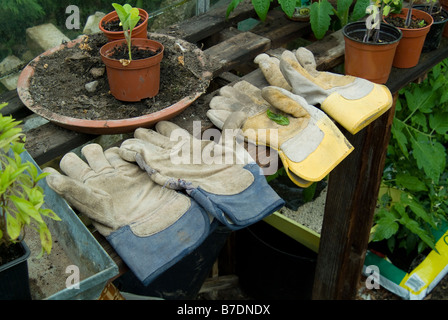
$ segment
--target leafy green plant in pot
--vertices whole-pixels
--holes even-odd
[[[160,63],[163,57],[164,48],[162,44],[154,40],[139,38],[132,38],[132,33],[134,28],[139,20],[138,9],[126,4],[122,6],[115,3],[113,5],[120,19],[123,28],[125,39],[109,42],[103,46],[100,50],[102,60],[106,66],[108,81],[111,94],[117,99],[123,101],[139,101],[145,98],[151,98],[158,94],[160,83]]]
[[[425,40],[423,47],[422,52],[428,52],[434,50],[438,48],[440,44],[443,32],[447,24],[448,20],[448,11],[443,8],[437,0],[427,0],[427,4],[413,6],[413,8],[424,11],[431,15],[434,21],[430,28]]]
[[[433,19],[431,15],[423,11],[412,8],[413,0],[410,3],[410,8],[402,8],[400,13],[392,13],[385,17],[384,16],[384,21],[389,24],[394,25],[402,31],[403,35],[397,48],[393,64],[394,67],[401,68],[410,68],[416,66],[419,61],[425,39],[433,23]]]
[[[381,16],[389,14],[392,5],[399,5],[399,1],[386,0],[367,7],[366,12],[370,14],[365,21],[352,22],[343,27],[343,31],[345,46],[345,74],[351,75],[369,80],[376,83],[383,84],[387,82],[390,74],[397,46],[402,37],[402,32],[396,27],[381,22]]]
[[[39,256],[51,253],[52,243],[52,238],[44,217],[55,220],[60,220],[58,216],[50,209],[44,207],[44,196],[43,189],[36,183],[48,174],[44,173],[38,174],[37,168],[29,162],[23,162],[20,155],[25,151],[25,136],[18,126],[20,122],[16,121],[10,116],[4,116],[0,113],[0,164],[1,168],[0,175],[0,299],[30,299],[28,280],[27,258],[30,252],[24,240],[25,236],[25,227],[30,227],[36,229],[40,237],[42,250]],[[0,109],[6,106],[6,104],[0,104]]]
[[[106,15],[100,20],[99,24],[99,28],[108,39],[109,41],[113,41],[117,40],[124,39],[124,31],[122,27],[122,23],[118,13],[118,11],[114,10]],[[149,15],[144,9],[138,8],[138,14],[139,18],[133,31],[132,37],[137,38],[147,38],[147,32]],[[128,8],[129,5],[122,6]]]

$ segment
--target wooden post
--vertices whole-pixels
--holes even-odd
[[[389,141],[392,122],[395,110],[396,95],[395,94],[393,106],[382,116],[367,127],[354,136],[341,128],[347,138],[356,149],[339,165],[330,173],[324,219],[323,223],[313,291],[312,299],[354,299],[362,270],[379,189],[382,176],[387,148]]]

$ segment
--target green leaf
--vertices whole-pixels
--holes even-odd
[[[21,223],[15,218],[11,215],[12,214],[7,213],[7,232],[10,238],[14,240],[18,238],[20,235],[22,228]]]
[[[226,19],[228,18],[230,14],[238,5],[240,3],[245,0],[232,0],[228,6],[227,8],[226,15]]]
[[[405,126],[404,123],[397,118],[394,118],[392,127],[391,128],[391,132],[393,137],[396,141],[400,149],[407,158],[409,154],[407,146],[408,142],[406,135],[403,132]]]
[[[125,21],[127,20],[128,14],[128,13],[125,8],[121,5],[117,3],[112,3],[113,8],[114,7],[117,14],[122,24],[123,28],[124,28]]]
[[[42,250],[40,256],[45,252],[48,254],[52,253],[51,252],[52,246],[52,237],[50,232],[46,224],[42,222],[39,226],[39,229],[38,229],[41,242]]]
[[[289,119],[286,117],[282,115],[276,114],[271,111],[268,108],[267,110],[267,114],[268,118],[280,125],[287,126],[285,125],[289,125]]]
[[[33,204],[25,199],[17,197],[18,196],[11,196],[10,198],[11,200],[17,208],[22,215],[28,215],[35,219],[37,222],[41,223],[43,222],[42,218],[39,213],[38,209],[35,208]]]
[[[408,189],[410,191],[426,191],[428,190],[426,184],[419,179],[418,178],[406,173],[398,173],[396,177],[396,184],[401,187]]]
[[[310,19],[311,27],[314,34],[317,39],[322,39],[325,35],[329,28],[331,20],[330,16],[334,14],[333,7],[327,0],[319,0],[318,2],[314,2],[311,6]]]
[[[362,18],[366,15],[366,9],[370,4],[370,0],[357,0],[354,6],[353,11],[350,17],[349,21],[356,21]]]
[[[349,10],[353,0],[338,0],[337,3],[337,9],[336,14],[339,19],[341,23],[341,27],[346,25],[348,22]]]
[[[401,200],[404,205],[408,206],[413,213],[434,228],[437,228],[436,224],[432,218],[420,204],[416,201],[413,198],[410,194],[404,193],[401,196]]]
[[[389,211],[385,209],[381,209],[383,214],[382,218],[378,219],[375,224],[374,231],[371,238],[371,241],[379,241],[390,238],[395,235],[399,228],[399,224],[395,221],[397,220]]]
[[[265,21],[267,14],[268,10],[269,12],[270,4],[271,0],[252,0],[252,3],[255,10],[257,14],[262,21]]]
[[[280,5],[283,11],[287,16],[291,18],[294,13],[296,5],[296,0],[278,0],[278,2]]]
[[[436,112],[432,114],[429,115],[429,124],[431,129],[442,135],[447,133],[448,131],[448,112],[441,111],[443,112]]]
[[[420,140],[412,139],[411,142],[413,150],[413,156],[417,162],[418,169],[423,169],[426,175],[430,178],[436,183],[438,183],[440,177],[445,167],[446,161],[446,153],[445,149],[443,145],[437,142],[432,142],[427,139],[424,139],[421,134],[418,138]]]

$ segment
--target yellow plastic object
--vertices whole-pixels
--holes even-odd
[[[293,182],[302,187],[306,187],[310,186],[312,182],[320,181],[326,176],[344,159],[355,149],[337,128],[328,117],[322,117],[316,124],[324,133],[324,138],[316,150],[310,154],[307,158],[300,162],[294,162],[287,158],[281,150],[278,150],[279,155],[284,165],[289,176]],[[296,179],[289,173],[295,173],[301,180]],[[306,182],[305,184],[302,180]]]
[[[314,231],[285,216],[277,212],[275,212],[263,220],[272,226],[295,240],[299,242],[308,248],[317,253],[318,251],[320,240],[320,235]]]
[[[373,90],[367,95],[361,99],[353,100],[346,99],[336,92],[332,93],[321,105],[321,109],[335,120],[351,133],[355,134],[375,120],[387,111],[392,105],[393,99],[390,91],[385,85],[374,84]]]

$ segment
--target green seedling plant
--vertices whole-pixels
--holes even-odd
[[[131,51],[132,39],[131,41],[132,36],[132,32],[134,28],[140,20],[139,12],[138,8],[133,7],[128,4],[121,5],[116,3],[112,3],[113,8],[114,7],[119,19],[124,32],[125,39],[127,43],[129,56],[129,61],[123,63],[124,65],[129,63],[132,59]]]
[[[353,0],[338,0],[336,4],[336,8],[327,0],[320,0],[311,4],[310,21],[311,27],[314,34],[317,39],[322,39],[330,28],[334,30],[337,30],[343,27],[350,22],[356,21],[362,18],[366,15],[366,8],[370,5],[370,0],[357,0],[351,11]],[[336,17],[332,26],[332,16]]]
[[[394,248],[405,248],[409,253],[416,249],[420,254],[427,248],[435,249],[434,230],[438,230],[442,224],[448,220],[448,175],[446,147],[448,143],[448,60],[445,60],[432,69],[426,80],[418,84],[413,83],[400,91],[396,106],[396,111],[392,127],[382,184],[385,192],[379,199],[379,208],[375,216],[375,222],[371,236],[372,241],[386,241],[390,251],[394,252]]]
[[[8,246],[23,240],[25,233],[25,227],[28,226],[37,230],[40,237],[42,249],[39,257],[45,253],[50,254],[52,246],[52,238],[44,217],[59,221],[61,220],[52,210],[44,207],[44,195],[42,187],[36,183],[48,175],[48,173],[39,173],[37,169],[30,161],[23,163],[20,154],[25,151],[25,136],[20,127],[17,126],[21,123],[15,120],[10,116],[4,116],[0,113],[0,164],[1,168],[0,175],[0,245]],[[7,104],[0,104],[0,109],[4,108]]]

